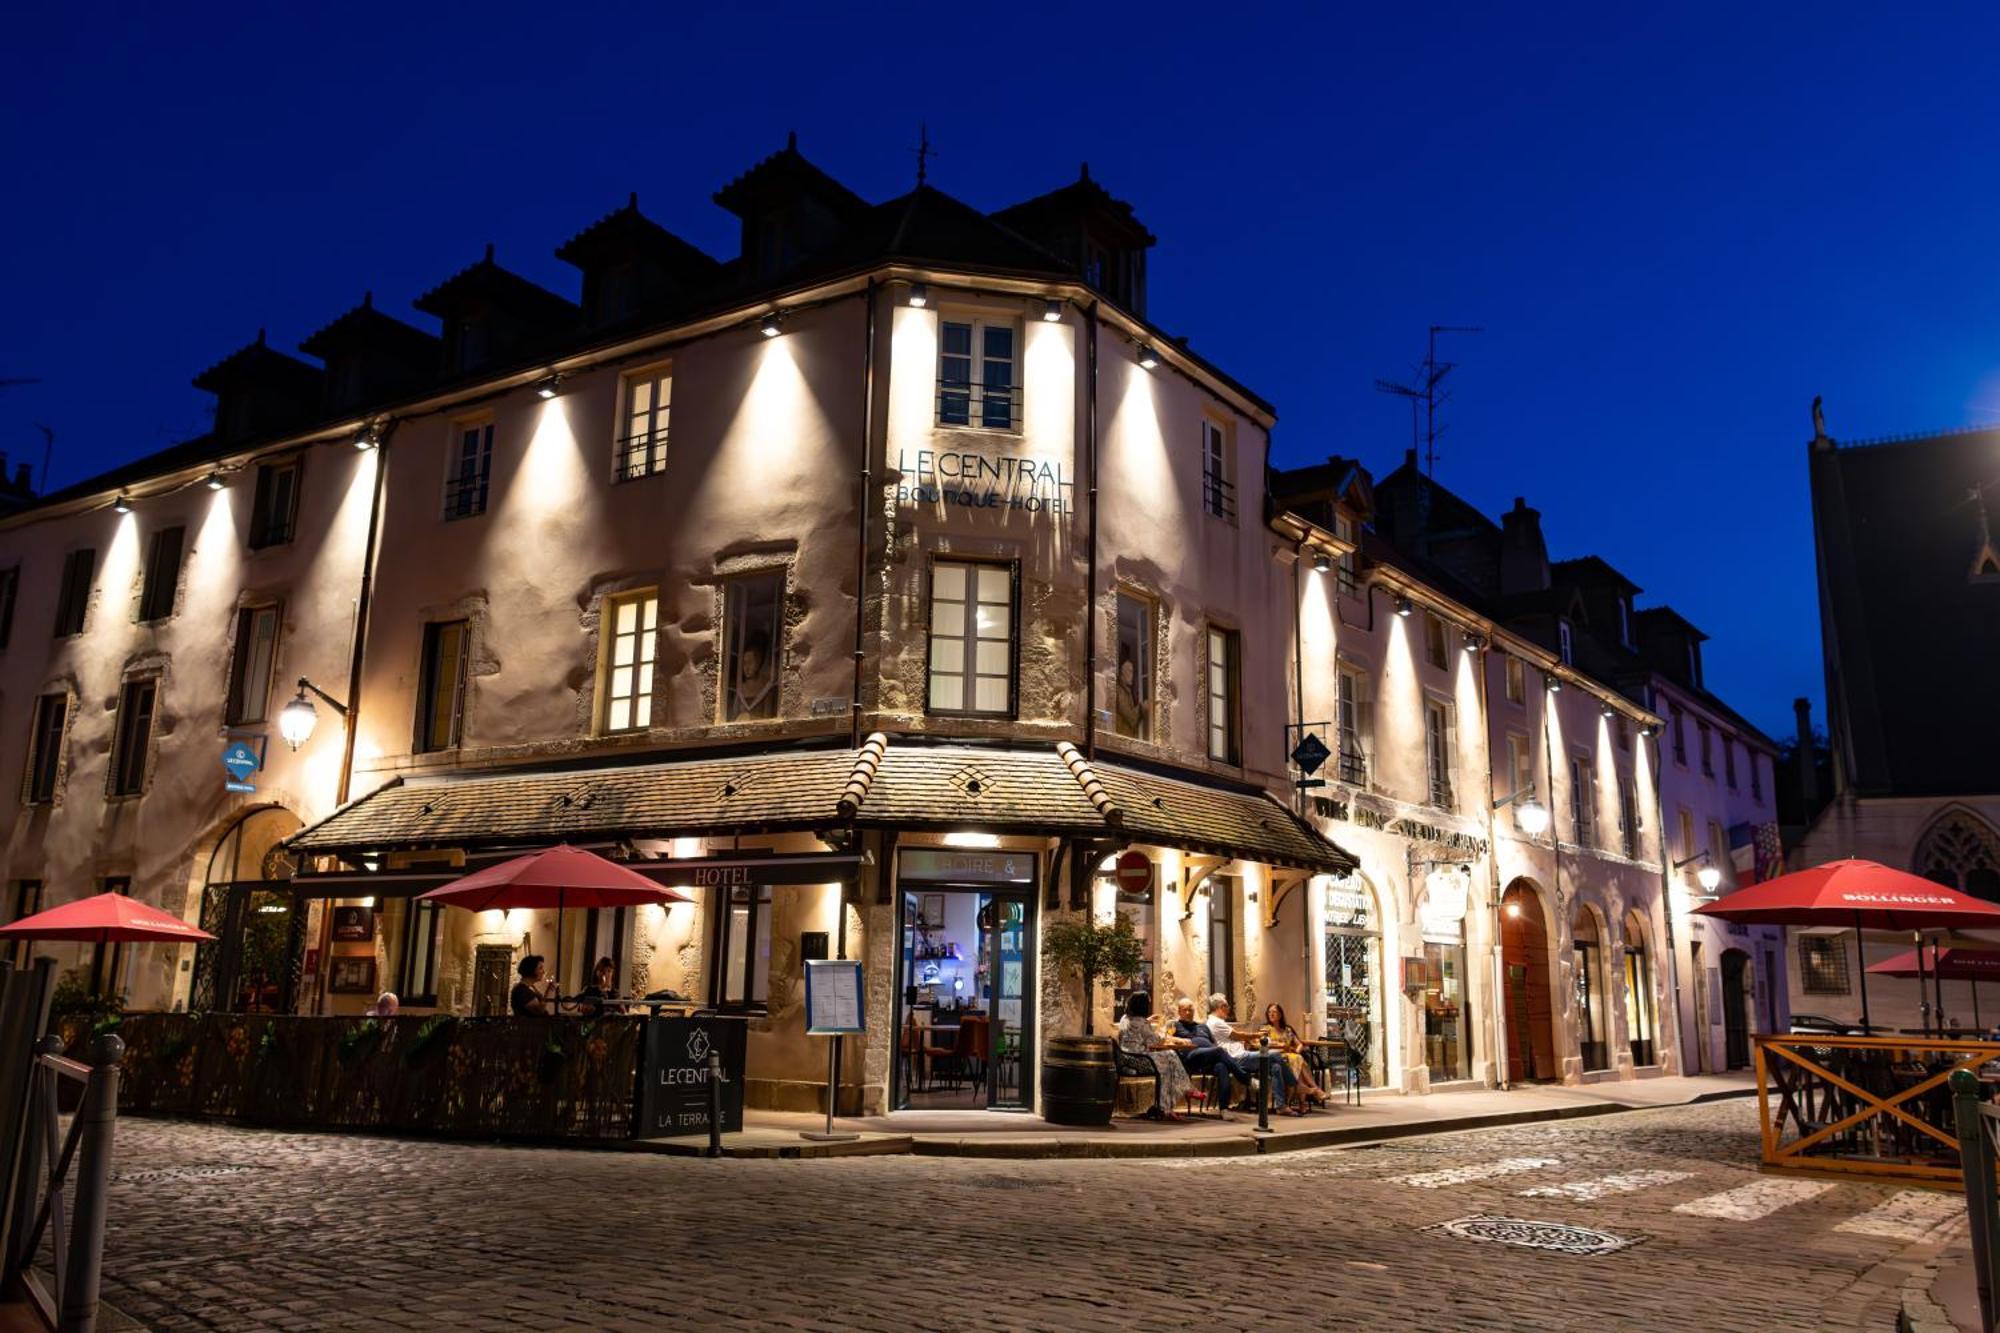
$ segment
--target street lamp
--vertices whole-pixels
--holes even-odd
[[[1520,830],[1532,837],[1540,835],[1548,829],[1551,819],[1549,810],[1536,799],[1531,785],[1493,802],[1493,808],[1496,812],[1511,804],[1516,806],[1515,821]]]
[[[1673,863],[1672,869],[1678,871],[1691,864],[1698,862],[1702,863],[1695,876],[1698,883],[1704,892],[1713,894],[1720,884],[1722,876],[1719,868],[1715,865],[1707,850]]]
[[[297,680],[298,691],[294,699],[288,702],[280,712],[279,729],[282,737],[293,751],[311,739],[317,724],[317,711],[308,693],[318,697],[343,718],[348,716],[349,708],[303,677]]]

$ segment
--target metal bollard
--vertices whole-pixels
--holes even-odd
[[[112,1032],[97,1036],[91,1047],[91,1071],[77,1116],[82,1125],[75,1164],[75,1189],[68,1257],[60,1297],[57,1329],[90,1333],[97,1321],[108,1184],[112,1156],[123,1041]]]
[[[1261,1061],[1257,1132],[1271,1133],[1269,1119],[1273,1075],[1270,1057],[1270,1042],[1267,1035],[1259,1039]]]
[[[708,1121],[709,1139],[706,1156],[717,1159],[723,1155],[721,1141],[722,1100],[721,1087],[721,1064],[718,1052],[711,1051],[706,1058],[708,1102]]]

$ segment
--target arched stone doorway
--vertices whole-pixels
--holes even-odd
[[[1502,958],[1505,981],[1506,1067],[1509,1082],[1554,1081],[1560,1074],[1555,1050],[1548,922],[1539,895],[1527,881],[1518,880],[1506,890],[1502,904]]]
[[[1323,944],[1326,1032],[1344,1037],[1353,1056],[1358,1056],[1361,1082],[1367,1086],[1379,1086],[1383,1079],[1386,1032],[1383,1027],[1381,971],[1381,920],[1373,888],[1358,869],[1345,878],[1329,879],[1323,896]]]
[[[1750,1002],[1754,985],[1751,956],[1743,950],[1731,949],[1724,952],[1721,959],[1722,998],[1725,1039],[1725,1067],[1732,1070],[1749,1067],[1750,1061]]]
[[[1596,1072],[1610,1068],[1610,1028],[1605,969],[1604,934],[1596,908],[1579,902],[1572,923],[1572,935],[1574,955],[1574,994],[1578,1040],[1584,1072]]]
[[[1646,923],[1637,909],[1628,909],[1623,919],[1625,1020],[1631,1061],[1635,1067],[1650,1067],[1660,1062],[1655,976]]]
[[[266,806],[243,813],[219,835],[210,854],[201,889],[200,925],[218,938],[197,948],[188,1008],[193,1012],[293,1012],[305,961],[306,904],[290,889],[296,861],[280,843],[303,826],[301,819],[282,807]]]

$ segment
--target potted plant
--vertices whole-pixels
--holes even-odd
[[[1115,1103],[1118,1065],[1109,1040],[1094,1036],[1094,1002],[1097,983],[1104,978],[1124,980],[1139,974],[1145,955],[1130,914],[1118,912],[1108,924],[1085,919],[1054,922],[1043,930],[1042,956],[1051,968],[1080,976],[1083,1008],[1083,1036],[1053,1036],[1046,1044],[1042,1064],[1042,1096],[1045,1119],[1057,1124],[1108,1125]]]

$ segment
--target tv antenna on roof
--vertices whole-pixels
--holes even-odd
[[[1458,363],[1438,360],[1436,352],[1438,335],[1443,334],[1476,334],[1484,332],[1483,326],[1460,326],[1432,325],[1428,327],[1427,354],[1419,369],[1418,384],[1404,384],[1378,378],[1375,382],[1375,390],[1408,399],[1412,408],[1412,448],[1422,442],[1425,474],[1434,477],[1438,441],[1448,428],[1437,424],[1437,409],[1451,398],[1449,392],[1440,392],[1440,385]],[[1421,430],[1417,409],[1422,404]]]

